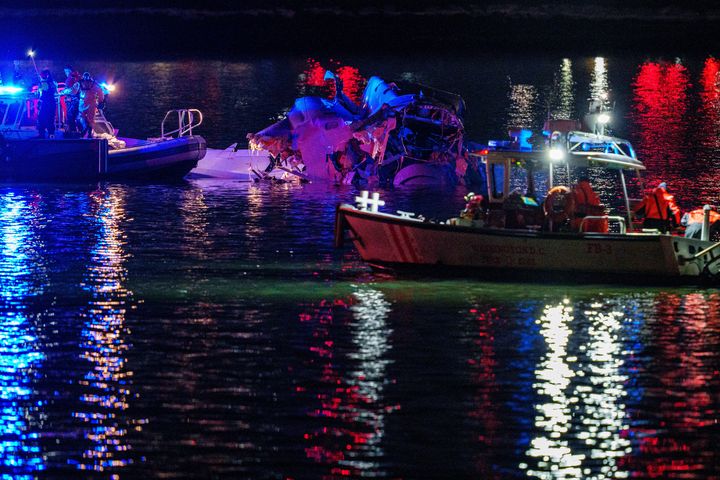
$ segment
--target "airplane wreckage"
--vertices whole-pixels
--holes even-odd
[[[325,79],[335,81],[335,95],[333,100],[315,96],[299,97],[284,119],[256,133],[247,135],[251,151],[261,149],[270,152],[270,165],[257,175],[265,176],[277,168],[307,180],[321,180],[347,184],[422,185],[455,184],[478,166],[468,166],[468,155],[463,146],[464,127],[463,120],[465,105],[461,97],[455,94],[408,82],[388,83],[377,77],[369,78],[359,106],[343,92],[342,80],[327,70]]]

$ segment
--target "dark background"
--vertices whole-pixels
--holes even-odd
[[[4,60],[23,58],[30,45],[42,53],[43,57],[125,58],[144,59],[203,57],[220,59],[273,52],[316,54],[363,52],[434,51],[439,52],[517,51],[567,53],[617,54],[629,51],[651,54],[655,52],[683,54],[715,50],[720,23],[720,6],[711,1],[679,2],[652,2],[635,0],[595,2],[568,0],[550,3],[519,0],[507,2],[444,2],[440,0],[367,1],[317,0],[302,2],[283,0],[233,2],[212,0],[192,3],[147,0],[97,3],[92,6],[68,6],[49,1],[27,2],[23,6],[0,4],[0,54]]]

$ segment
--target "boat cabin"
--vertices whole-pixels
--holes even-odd
[[[570,131],[563,133],[556,131],[550,135],[548,144],[539,148],[521,149],[489,148],[475,155],[486,169],[486,183],[485,204],[488,216],[484,220],[488,226],[506,228],[522,228],[553,231],[594,231],[604,233],[610,230],[618,232],[633,230],[632,206],[641,200],[631,198],[628,191],[629,186],[634,186],[643,192],[640,172],[646,168],[637,158],[630,142],[619,138],[578,131]],[[576,205],[572,205],[571,191],[578,181],[588,176],[588,172],[594,172],[593,179],[602,180],[602,188],[621,186],[621,196],[624,202],[620,205],[592,205],[590,210],[580,212]],[[610,215],[610,209],[624,211],[622,215]],[[600,186],[589,185],[594,190]]]

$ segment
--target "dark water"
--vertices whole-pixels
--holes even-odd
[[[716,289],[514,284],[471,281],[405,280],[372,274],[351,249],[332,249],[332,225],[335,205],[356,195],[352,188],[327,185],[258,185],[234,182],[190,181],[173,185],[0,185],[0,472],[7,478],[250,478],[256,479],[373,478],[531,478],[554,479],[667,478],[711,479],[720,477],[718,409],[720,405],[720,294]],[[591,93],[608,90],[616,111],[615,134],[630,137],[649,167],[648,178],[668,180],[684,207],[715,201],[720,191],[716,178],[718,94],[716,62],[704,58],[652,63],[643,58],[514,58],[354,58],[335,62],[352,78],[376,74],[414,79],[463,94],[468,104],[467,126],[471,137],[481,140],[502,135],[508,125],[538,126],[547,114],[581,114]],[[120,88],[109,106],[111,118],[127,135],[156,136],[164,110],[185,105],[200,108],[208,119],[201,129],[211,146],[224,147],[273,122],[299,93],[313,91],[314,64],[304,59],[280,57],[239,63],[205,62],[89,64],[80,68],[109,72]],[[382,192],[389,209],[416,210],[438,218],[458,212],[466,188],[454,191],[400,190]]]

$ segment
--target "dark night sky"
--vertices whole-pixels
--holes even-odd
[[[554,2],[522,0],[492,2],[424,0],[369,1],[317,0],[308,1],[272,0],[172,2],[164,0],[128,0],[73,7],[54,1],[26,2],[22,8],[0,4],[0,56],[11,58],[31,44],[50,54],[68,54],[101,57],[109,55],[128,57],[237,56],[270,51],[277,52],[390,51],[403,51],[409,49],[468,51],[529,48],[556,51],[624,51],[628,49],[682,53],[691,50],[713,53],[719,43],[716,39],[720,24],[720,4],[710,1],[672,2],[665,1],[611,0],[600,2],[565,0]]]

